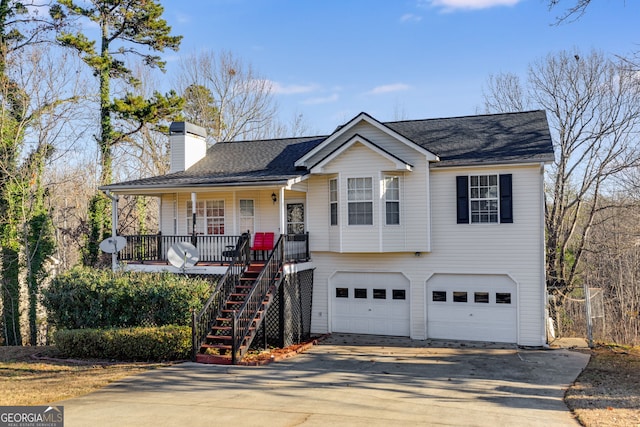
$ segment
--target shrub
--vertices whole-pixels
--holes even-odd
[[[146,327],[128,328],[60,330],[54,333],[54,342],[59,352],[66,357],[97,359],[108,359],[122,361],[157,361],[184,360],[189,358],[191,353],[191,327],[183,326],[166,325],[161,327]]]
[[[43,290],[43,302],[48,311],[49,321],[59,329],[102,328],[145,326],[180,325],[190,325],[190,310],[199,310],[208,296],[211,283],[201,279],[191,279],[184,276],[167,273],[114,273],[110,271],[85,268],[76,268],[56,277],[47,289]]]

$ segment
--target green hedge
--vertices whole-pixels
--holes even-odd
[[[147,327],[112,329],[88,329],[60,330],[54,333],[54,342],[57,349],[63,355],[67,357],[97,359],[105,359],[123,361],[164,361],[189,359],[191,354],[191,327],[166,325],[161,327]]]
[[[211,284],[205,280],[188,278],[184,276],[167,273],[114,273],[110,271],[86,268],[76,268],[56,277],[47,289],[43,290],[43,303],[48,312],[48,321],[60,329],[101,328],[145,326],[180,325],[190,325],[190,313],[192,309],[199,310],[207,299]]]

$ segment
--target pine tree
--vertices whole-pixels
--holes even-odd
[[[162,17],[164,9],[156,0],[91,0],[80,5],[72,0],[57,0],[61,8],[55,11],[55,18],[64,21],[74,18],[86,18],[100,26],[100,40],[91,40],[83,33],[62,32],[58,38],[63,45],[77,51],[99,80],[100,112],[100,134],[96,136],[100,157],[100,174],[99,185],[109,185],[112,181],[113,147],[122,142],[149,123],[155,123],[179,110],[182,106],[182,99],[173,92],[165,95],[156,92],[149,100],[129,92],[121,99],[114,99],[111,90],[111,79],[116,79],[128,85],[134,85],[138,83],[124,61],[130,56],[139,57],[146,66],[163,70],[165,64],[159,56],[148,52],[162,52],[166,49],[178,50],[182,36],[171,36],[171,28]],[[89,216],[90,230],[85,251],[85,264],[95,265],[98,260],[98,245],[101,240],[111,234],[111,207],[108,198],[100,192],[91,199]],[[117,119],[138,122],[139,126],[125,130],[116,130]]]

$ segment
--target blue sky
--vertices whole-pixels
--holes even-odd
[[[577,48],[584,52],[596,49],[612,54],[626,54],[640,49],[640,2],[619,0],[596,0],[579,21],[558,26],[553,25],[562,8],[550,12],[545,0],[198,0],[164,1],[165,17],[176,33],[184,36],[180,52],[167,54],[169,80],[177,67],[177,57],[204,49],[229,51],[254,67],[259,74],[272,82],[282,121],[288,121],[296,113],[302,114],[311,134],[329,133],[340,124],[364,110],[380,120],[433,118],[474,114],[482,111],[482,90],[490,74],[509,72],[525,75],[528,64],[555,51]],[[576,0],[564,0],[560,3],[572,4]]]

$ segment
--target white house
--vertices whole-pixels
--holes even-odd
[[[182,122],[171,125],[171,174],[115,184],[101,188],[113,194],[149,195],[161,198],[161,236],[152,236],[154,250],[139,251],[142,237],[129,236],[127,248],[119,255],[129,269],[172,269],[165,261],[167,248],[173,241],[193,239],[200,253],[199,262],[187,272],[219,274],[229,269],[229,261],[221,255],[224,248],[235,244],[242,232],[271,232],[284,236],[290,256],[284,255],[280,268],[287,273],[305,272],[312,281],[312,301],[309,314],[312,333],[345,332],[405,336],[417,339],[450,339],[504,342],[528,346],[545,345],[544,196],[543,189],[544,165],[553,161],[553,147],[544,110],[525,112],[383,123],[363,112],[327,136],[220,143],[206,149],[203,129]]]

